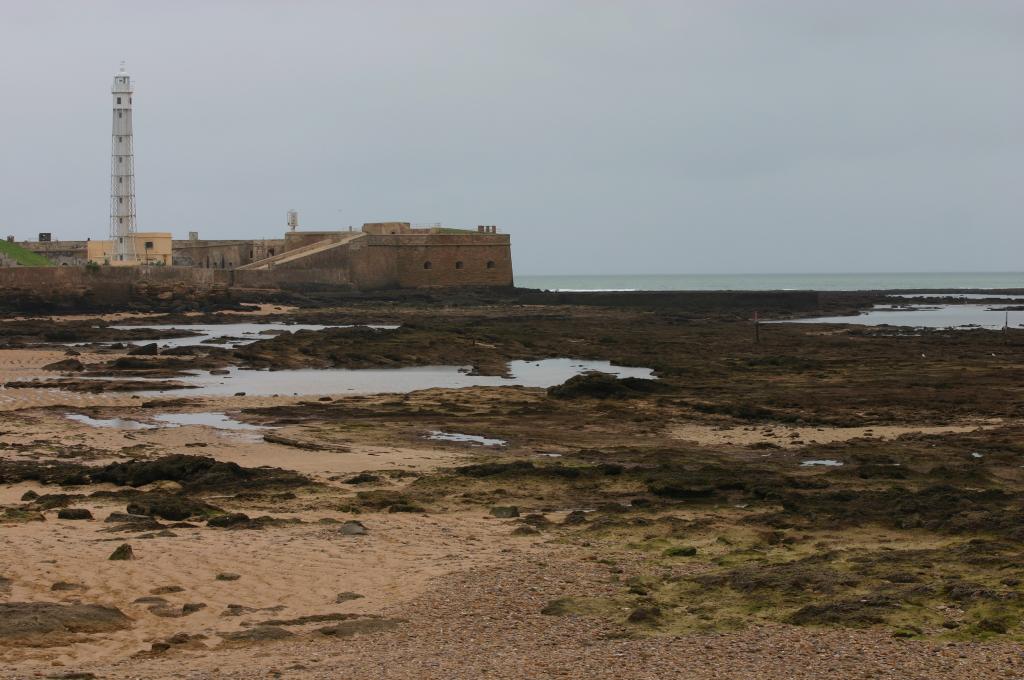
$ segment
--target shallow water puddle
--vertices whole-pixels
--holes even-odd
[[[844,463],[836,460],[828,459],[821,459],[819,460],[808,460],[802,461],[800,465],[803,467],[818,466],[836,467],[845,465]]]
[[[924,305],[922,304],[894,306],[877,305],[872,309],[855,316],[837,316],[787,320],[776,323],[826,323],[876,326],[883,325],[943,329],[969,329],[973,328],[1000,329],[1007,323],[1012,327],[1024,326],[1024,311],[996,306],[975,304]]]
[[[318,331],[328,328],[340,328],[353,326],[330,326],[310,324],[266,323],[251,323],[213,324],[134,325],[117,325],[111,327],[122,330],[146,329],[151,330],[179,330],[192,332],[196,334],[186,337],[151,340],[127,340],[124,344],[143,345],[156,342],[163,348],[172,348],[202,344],[220,347],[236,347],[245,345],[280,334],[304,330]],[[384,330],[397,329],[398,325],[369,325],[366,327]]]
[[[227,396],[243,393],[247,396],[402,393],[434,388],[458,388],[480,386],[503,386],[548,387],[562,383],[574,376],[589,371],[599,371],[621,377],[653,378],[652,369],[618,366],[606,361],[583,361],[575,359],[558,358],[538,361],[513,361],[509,363],[510,377],[469,375],[468,367],[438,366],[374,369],[299,369],[278,371],[231,369],[227,375],[198,374],[181,378],[181,382],[196,387],[187,391],[188,396],[222,395]],[[158,395],[160,391],[140,393],[144,396]]]
[[[113,428],[127,430],[142,430],[164,428],[173,428],[191,425],[202,425],[221,430],[238,431],[257,431],[271,428],[242,422],[234,419],[221,412],[205,412],[203,413],[170,413],[154,415],[153,419],[160,422],[155,424],[117,418],[109,419],[98,419],[82,414],[69,413],[65,415],[68,419],[94,427],[105,428]]]
[[[73,414],[65,414],[68,419],[94,427],[103,428],[113,428],[127,430],[137,430],[154,429],[160,426],[141,422],[117,418],[109,419],[98,419],[82,414]]]
[[[506,440],[459,433],[452,433],[434,430],[430,432],[427,438],[433,440],[471,443],[484,446],[504,446],[508,443]]]
[[[255,431],[267,429],[272,429],[267,426],[255,425],[236,420],[220,412],[205,412],[201,413],[170,413],[157,415],[153,418],[172,427],[192,425],[204,425],[217,429],[239,431]]]

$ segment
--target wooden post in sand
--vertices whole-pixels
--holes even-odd
[[[760,344],[759,327],[759,316],[757,311],[754,311],[754,319],[755,340],[755,344]]]

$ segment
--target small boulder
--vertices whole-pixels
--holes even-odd
[[[240,579],[240,575],[235,573],[223,572],[219,573],[215,577],[217,581],[235,581]]]
[[[379,618],[367,618],[344,621],[327,627],[317,629],[316,632],[326,636],[347,638],[359,634],[367,634],[392,630],[400,624],[398,620]]]
[[[109,556],[108,560],[133,560],[135,557],[131,545],[126,543],[121,545]]]
[[[93,515],[88,509],[82,508],[61,508],[58,513],[58,519],[77,520],[89,520],[93,519]]]
[[[61,581],[51,584],[50,590],[54,592],[74,591],[81,590],[86,590],[86,586],[76,583]]]
[[[541,533],[537,528],[530,526],[525,525],[518,527],[512,531],[512,536],[528,536],[537,535]]]
[[[518,507],[514,506],[495,506],[490,509],[490,514],[497,518],[515,518],[521,516]]]
[[[228,513],[210,518],[207,522],[207,526],[222,528],[228,528],[237,525],[249,522],[251,517],[244,513]]]
[[[337,593],[335,603],[343,603],[345,602],[363,598],[364,596],[360,594],[349,591]]]
[[[527,525],[540,528],[550,526],[551,522],[542,514],[535,513],[531,514],[528,514],[520,520]]]
[[[426,509],[418,504],[402,502],[390,505],[388,508],[388,513],[425,513]]]
[[[583,511],[575,510],[567,514],[563,521],[563,524],[568,525],[575,525],[582,524],[587,522],[586,515]]]
[[[697,554],[697,548],[690,546],[686,546],[684,547],[675,547],[666,549],[663,553],[666,557],[690,557]]]
[[[344,522],[338,530],[339,533],[343,535],[352,536],[364,535],[368,533],[367,528],[361,522],[354,520],[350,520],[345,522]]]
[[[1008,629],[1006,622],[999,619],[983,618],[977,622],[977,630],[984,632],[990,632],[998,634],[1003,634],[1007,633]]]
[[[344,480],[344,483],[353,485],[375,483],[380,482],[381,478],[377,475],[364,472]]]
[[[150,605],[163,604],[167,604],[167,600],[165,598],[158,596],[148,595],[150,596],[142,596],[137,598],[133,600],[133,604],[146,604]]]
[[[294,633],[277,626],[264,626],[266,625],[238,631],[219,633],[220,637],[229,642],[256,642],[278,640],[294,637]]]
[[[128,355],[133,356],[154,356],[158,355],[158,345],[155,343],[149,343],[149,344],[138,346],[131,349],[127,352]]]
[[[25,502],[29,502],[34,500],[38,498],[39,494],[32,490],[27,490],[21,497],[21,501]]]
[[[627,622],[638,624],[651,624],[656,623],[660,618],[662,613],[659,607],[638,607],[631,612],[627,618]]]
[[[83,371],[85,367],[83,363],[77,359],[71,358],[44,365],[41,369],[49,371],[75,372],[79,372]]]

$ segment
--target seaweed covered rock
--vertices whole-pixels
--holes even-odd
[[[196,516],[204,516],[221,511],[215,506],[181,495],[159,493],[141,494],[128,505],[126,509],[129,514],[156,517],[174,521],[184,520]]]
[[[633,398],[660,391],[663,385],[654,380],[628,377],[620,378],[610,374],[598,372],[588,372],[573,377],[561,384],[548,388],[547,392],[549,396],[560,399],[595,398],[599,399],[616,398]]]
[[[158,481],[170,480],[180,484],[187,491],[205,490],[223,490],[275,486],[298,486],[308,483],[307,478],[297,473],[276,468],[245,468],[235,463],[218,461],[211,457],[182,454],[176,454],[149,461],[130,461],[111,464],[89,473],[93,482],[108,482],[119,485],[138,487]]]
[[[41,369],[49,371],[76,372],[84,371],[85,367],[84,364],[79,360],[72,358],[62,360],[44,365]]]
[[[127,352],[128,355],[133,356],[156,356],[158,353],[158,347],[157,343],[150,343],[138,346],[131,349]]]
[[[228,513],[210,518],[207,522],[207,526],[221,528],[230,528],[239,525],[244,525],[250,523],[251,519],[246,513]]]
[[[0,484],[12,484],[29,481],[34,481],[44,484],[72,485],[87,483],[86,475],[90,467],[85,465],[63,461],[15,460],[0,460]],[[37,499],[39,494],[33,491]],[[22,500],[31,500],[29,497]]]

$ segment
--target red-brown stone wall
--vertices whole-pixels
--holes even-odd
[[[377,245],[371,241],[371,247],[389,247],[396,250],[398,272],[397,281],[399,288],[458,286],[513,286],[513,276],[509,235],[408,235],[388,237],[394,245]]]
[[[469,286],[512,286],[513,280],[509,235],[368,235],[346,245],[326,250],[280,264],[269,270],[243,270],[235,272],[234,284],[246,287],[273,287],[277,281],[289,287],[299,285],[303,281],[316,284],[347,285],[360,290],[371,290],[424,287]],[[423,266],[430,261],[429,269]]]

